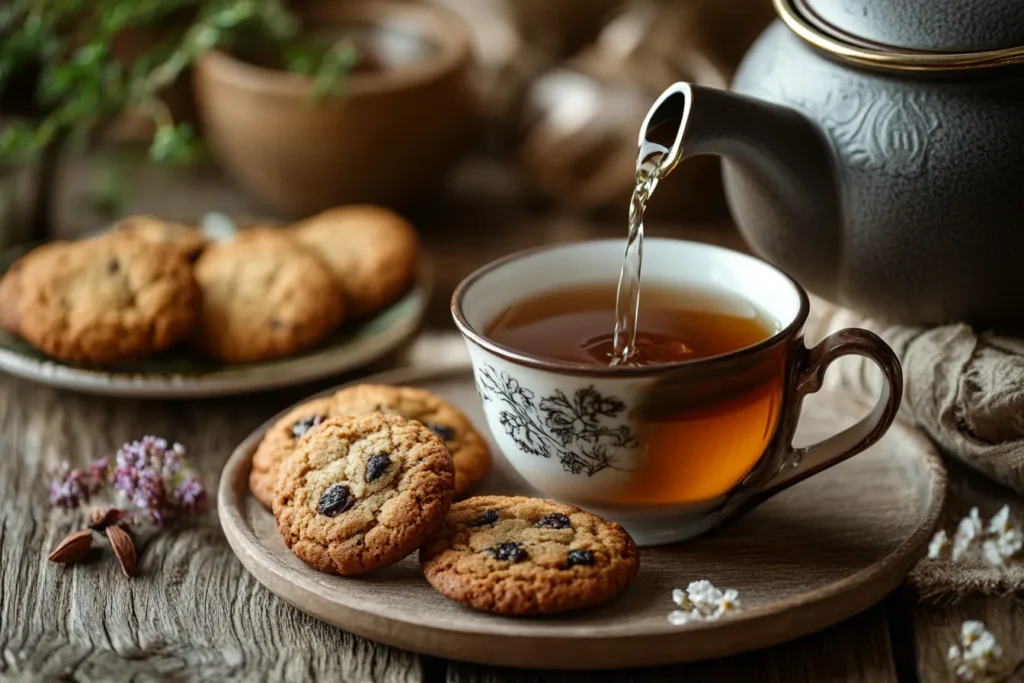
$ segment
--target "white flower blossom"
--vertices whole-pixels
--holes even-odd
[[[961,520],[952,540],[952,561],[958,561],[970,553],[992,566],[1004,566],[1007,560],[1014,558],[1024,549],[1024,533],[1014,527],[1010,519],[1010,506],[1003,506],[989,521],[987,526],[983,525],[978,508],[972,508],[967,516]],[[929,545],[928,558],[932,560],[939,560],[950,544],[948,536],[941,530],[934,535]]]
[[[1003,650],[996,641],[994,635],[987,630],[982,622],[970,620],[962,623],[959,646],[953,645],[949,647],[947,655],[957,678],[962,681],[990,682],[1001,679],[1009,671],[1009,664],[1005,658]]]
[[[991,540],[985,540],[982,545],[982,556],[988,565],[997,566],[1001,566],[1005,564],[1005,558],[1000,549],[997,541]]]
[[[991,519],[988,526],[989,533],[996,534],[1004,534],[1012,529],[1009,520],[1010,509],[1008,505],[1004,505]]]
[[[677,588],[673,590],[672,595],[673,602],[684,610],[691,611],[694,607],[687,594],[683,589]]]
[[[740,603],[738,592],[734,589],[720,590],[706,580],[691,582],[685,591],[681,589],[674,589],[672,593],[673,602],[680,607],[668,615],[668,622],[674,625],[682,625],[694,621],[715,620],[725,615],[740,610]]]
[[[933,537],[929,544],[928,553],[928,558],[932,560],[936,560],[940,558],[942,554],[950,545],[948,536],[944,530],[939,530]]]
[[[713,618],[718,618],[730,612],[737,611],[740,607],[740,603],[737,590],[731,589],[727,589],[722,592],[721,596],[715,603],[715,610],[713,614]]]
[[[680,610],[674,610],[667,615],[669,623],[676,626],[684,625],[693,621],[698,621],[703,619],[699,614],[695,614],[688,611]]]

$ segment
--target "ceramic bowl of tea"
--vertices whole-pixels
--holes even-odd
[[[543,495],[575,504],[621,523],[640,545],[656,545],[690,538],[733,520],[772,495],[867,448],[882,436],[896,416],[902,393],[902,373],[896,354],[878,337],[865,329],[842,329],[809,349],[802,338],[810,303],[804,290],[786,274],[751,256],[713,246],[669,239],[646,239],[636,341],[627,362],[612,364],[617,276],[624,260],[622,240],[605,240],[550,246],[515,254],[480,268],[457,287],[452,300],[453,316],[466,341],[488,425],[499,448],[522,477]],[[849,353],[868,357],[879,366],[887,382],[873,410],[862,421],[818,444],[798,449],[791,444],[804,396],[818,390],[825,370],[833,360]]]
[[[405,3],[349,1],[301,6],[305,39],[329,45],[346,40],[354,47],[355,64],[336,93],[316,98],[313,77],[284,70],[284,55],[255,47],[209,52],[200,59],[194,71],[194,83],[201,126],[215,157],[234,179],[278,214],[305,215],[345,203],[366,202],[399,207],[427,196],[471,143],[480,112],[469,78],[472,52],[469,31],[461,18],[438,7]]]

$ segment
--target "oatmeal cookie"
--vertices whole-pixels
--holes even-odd
[[[370,205],[354,205],[327,210],[290,228],[296,238],[320,255],[328,265],[343,295],[351,318],[362,318],[373,314],[399,298],[412,284],[415,274],[419,244],[415,229],[399,215],[384,208]]]
[[[281,418],[270,428],[254,454],[250,478],[250,488],[254,496],[266,507],[271,507],[278,467],[293,451],[307,421],[319,421],[331,417],[376,413],[393,414],[421,422],[444,441],[453,458],[455,469],[454,494],[460,496],[482,479],[490,469],[491,458],[487,443],[462,412],[440,397],[424,389],[383,385],[357,385],[341,389],[329,398],[316,399],[297,407]]]
[[[639,553],[631,537],[618,525],[569,505],[548,500],[522,497],[480,496],[454,504],[441,530],[421,548],[420,559],[426,578],[433,587],[450,599],[482,611],[517,615],[557,613],[586,607],[608,600],[622,591],[635,577],[639,569]]]
[[[197,320],[201,297],[189,263],[179,251],[170,247],[126,239],[104,238],[71,243],[54,243],[33,251],[12,268],[11,277],[0,296],[4,301],[3,325],[13,327],[26,341],[54,358],[74,363],[101,365],[117,364],[169,348],[187,335]],[[5,301],[9,298],[15,302],[11,307]]]
[[[440,438],[421,424],[391,415],[374,414],[347,418],[330,418],[306,432],[295,452],[282,465],[273,506],[277,525],[285,543],[300,560],[321,571],[344,575],[362,574],[397,562],[418,548],[443,522],[451,504],[454,469],[451,457]]]
[[[113,234],[143,241],[178,248],[188,259],[195,259],[207,244],[207,239],[199,229],[191,226],[146,215],[126,217],[114,226]]]
[[[191,338],[192,346],[204,355],[226,363],[264,361],[288,356],[319,344],[340,324],[343,312],[342,300],[326,266],[313,254],[281,231],[270,228],[257,228],[244,232],[243,236],[207,247],[196,263],[195,275],[202,291],[203,301],[200,324]]]

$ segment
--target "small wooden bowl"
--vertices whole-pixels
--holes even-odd
[[[311,100],[312,79],[304,75],[258,66],[217,50],[206,54],[194,69],[194,83],[201,124],[214,155],[236,180],[279,214],[306,215],[340,204],[359,202],[400,205],[427,195],[470,142],[479,111],[469,77],[472,50],[468,29],[458,17],[435,7],[392,3],[357,1],[310,6],[300,12],[309,26],[332,27],[356,33],[384,63],[384,69],[350,74],[345,97]]]

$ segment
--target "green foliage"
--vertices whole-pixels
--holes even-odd
[[[240,42],[284,48],[295,43],[302,26],[280,0],[7,0],[0,9],[0,97],[21,94],[13,92],[19,75],[36,74],[36,90],[30,98],[39,115],[31,121],[19,121],[6,126],[0,134],[0,164],[29,160],[57,138],[84,135],[103,126],[126,109],[140,110],[153,118],[157,128],[149,154],[157,162],[188,162],[198,156],[197,139],[190,125],[175,123],[159,95],[205,52],[214,48],[230,49]],[[352,45],[344,42],[310,50],[285,64],[313,78],[312,96],[344,95],[346,75],[357,59]],[[143,29],[157,37],[148,51],[126,64],[113,54],[114,39],[129,29]]]

